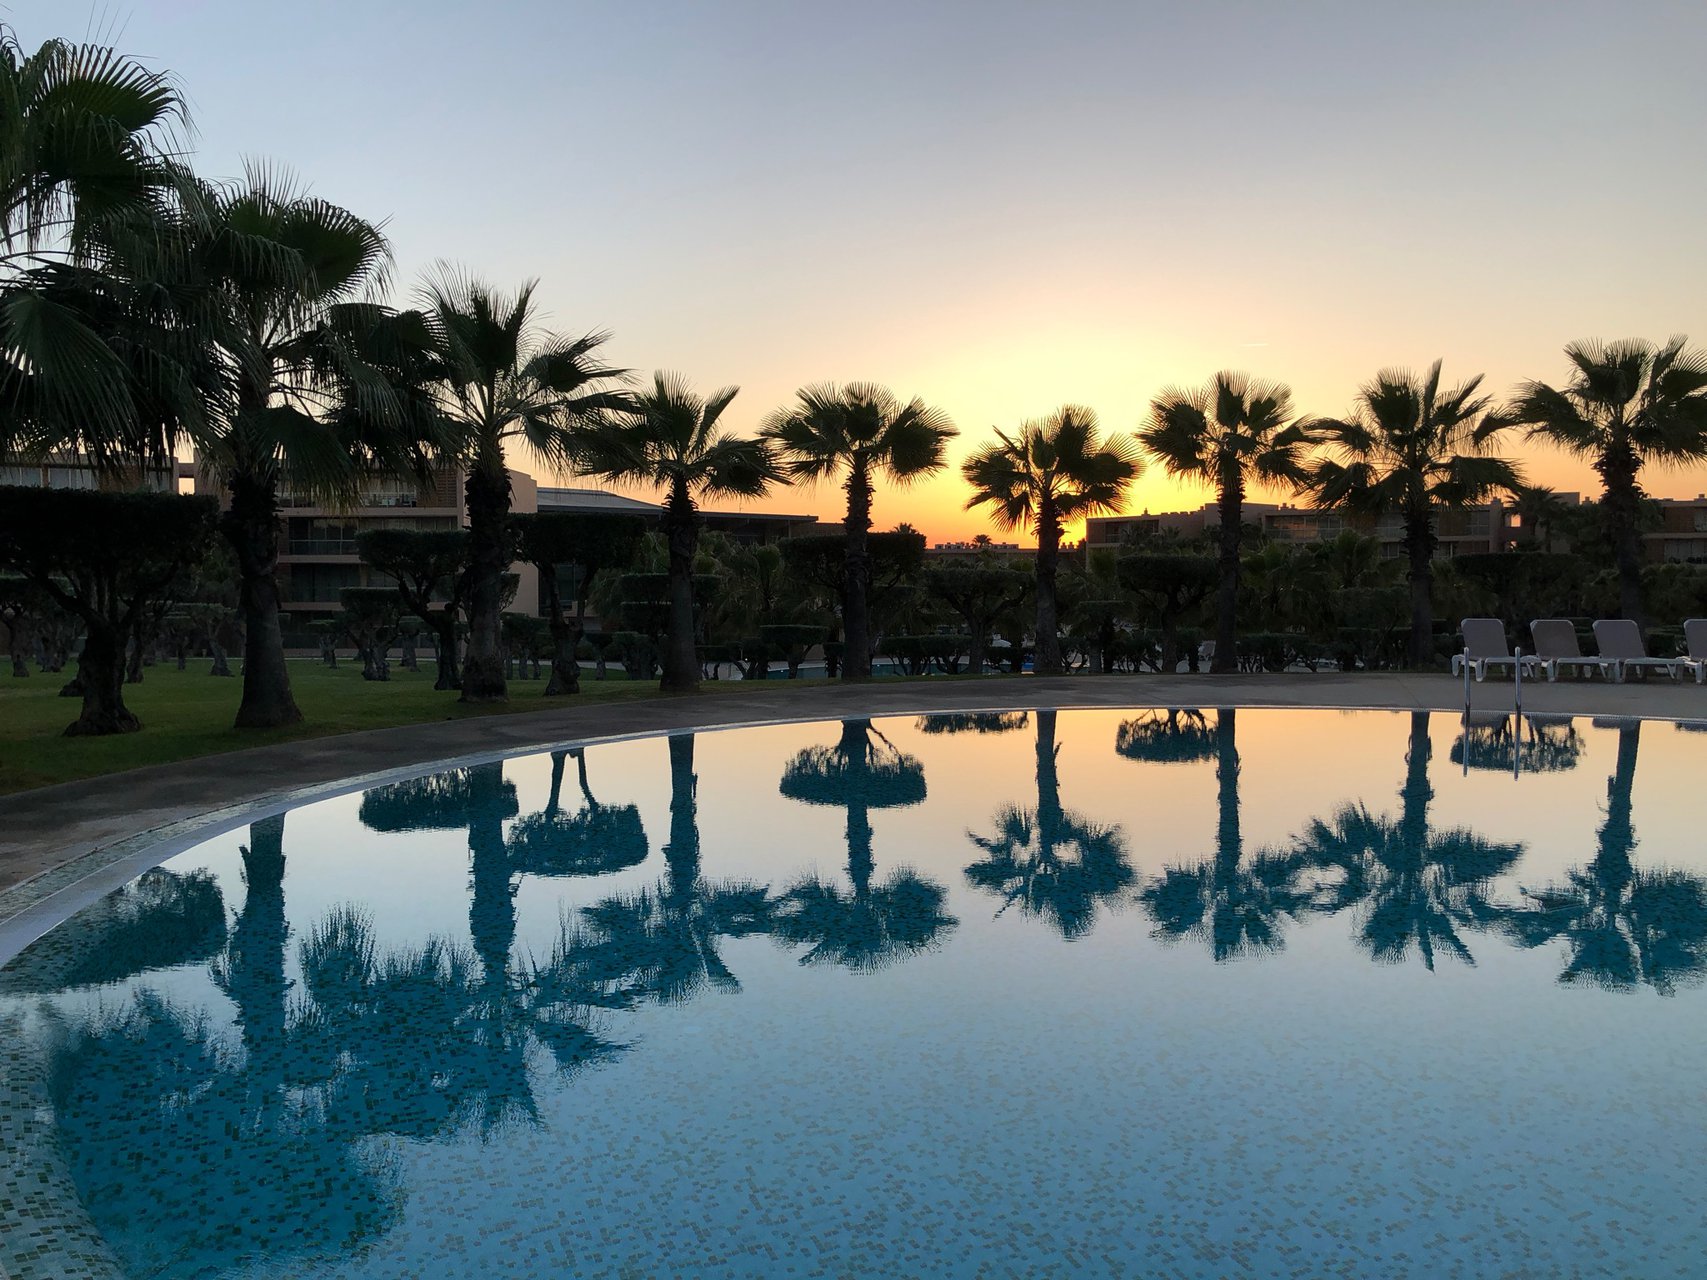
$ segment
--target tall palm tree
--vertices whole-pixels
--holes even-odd
[[[1036,713],[1035,779],[1038,799],[1035,807],[1003,806],[996,814],[993,834],[967,836],[986,856],[964,869],[968,882],[1003,899],[998,913],[1017,903],[1021,913],[1042,917],[1069,941],[1089,934],[1102,908],[1119,900],[1135,876],[1127,858],[1120,828],[1098,825],[1079,812],[1066,809],[1061,800],[1056,733],[1057,711],[1043,708]]]
[[[1059,675],[1063,668],[1059,636],[1059,604],[1056,586],[1059,566],[1059,546],[1065,525],[1073,519],[1118,508],[1131,481],[1141,473],[1141,464],[1129,442],[1122,437],[1102,438],[1094,410],[1066,404],[1047,417],[1026,422],[1012,435],[996,430],[996,442],[984,445],[962,463],[962,474],[974,492],[965,507],[990,506],[992,520],[1002,529],[1032,528],[1037,538],[1035,671],[1040,675]]]
[[[942,886],[907,868],[897,868],[884,882],[874,887],[871,809],[912,806],[923,801],[926,791],[923,767],[916,758],[899,751],[865,719],[844,720],[836,746],[805,748],[789,762],[779,786],[783,795],[808,804],[837,806],[846,809],[847,867],[852,890],[850,894],[814,876],[795,884],[777,899],[775,929],[778,940],[809,945],[802,964],[833,962],[866,973],[933,947],[958,923],[942,909],[948,895]]]
[[[1235,709],[1218,709],[1212,743],[1218,787],[1215,854],[1193,865],[1169,867],[1139,895],[1165,940],[1197,937],[1208,943],[1215,962],[1282,949],[1281,925],[1285,918],[1298,916],[1312,904],[1312,890],[1299,879],[1304,861],[1295,855],[1263,851],[1246,860],[1242,835],[1239,779],[1241,764],[1237,746]],[[1138,759],[1202,760],[1201,720],[1197,730],[1183,722],[1176,734],[1153,733],[1146,744],[1163,749],[1139,756],[1133,749],[1141,740],[1128,735],[1123,724],[1117,751]],[[1164,753],[1169,746],[1176,749],[1171,757]]]
[[[389,248],[377,225],[307,193],[281,172],[253,166],[240,184],[198,187],[186,217],[192,230],[184,320],[212,351],[229,376],[229,390],[202,420],[185,426],[203,466],[218,476],[229,498],[222,528],[237,560],[246,656],[237,727],[271,727],[300,721],[286,669],[276,574],[280,500],[285,488],[341,500],[356,494],[365,471],[409,469],[433,429],[422,404],[396,366],[395,350],[421,337],[417,320],[397,316],[364,299],[384,286],[389,272]]]
[[[0,295],[0,405],[0,456],[55,444],[40,433],[60,425],[107,440],[129,434],[137,411],[122,347],[116,348],[68,294],[112,298],[123,291],[124,279],[114,273],[114,247],[172,205],[181,175],[167,159],[188,119],[183,95],[171,77],[105,45],[49,40],[33,53],[24,51],[11,27],[0,23]]]
[[[867,548],[874,481],[881,476],[900,484],[936,471],[944,465],[944,446],[958,432],[946,414],[915,397],[904,405],[889,389],[871,383],[824,384],[799,389],[796,403],[773,412],[761,431],[777,450],[787,475],[810,482],[847,472],[843,485],[847,499],[843,617],[845,644],[842,679],[857,680],[870,678],[872,642],[869,605],[871,563]]]
[[[1642,623],[1640,513],[1644,495],[1639,476],[1645,465],[1687,465],[1707,461],[1707,354],[1686,348],[1686,338],[1678,334],[1661,346],[1640,340],[1572,342],[1564,350],[1573,368],[1569,380],[1557,387],[1536,381],[1522,383],[1508,416],[1528,428],[1527,438],[1539,438],[1591,461],[1603,484],[1601,507],[1613,542],[1620,582],[1620,600],[1623,616]]]
[[[582,471],[616,482],[639,484],[662,490],[665,496],[664,530],[668,549],[669,600],[668,629],[661,688],[669,692],[697,692],[700,670],[695,648],[694,565],[701,523],[696,500],[708,496],[757,497],[780,477],[769,447],[761,440],[737,437],[719,428],[719,420],[739,389],[731,385],[702,398],[677,374],[657,372],[651,387],[632,396],[629,405],[574,434],[574,455]]]
[[[1322,459],[1309,471],[1308,482],[1316,505],[1338,507],[1373,517],[1398,514],[1403,523],[1411,601],[1409,660],[1413,668],[1433,665],[1433,561],[1438,510],[1482,502],[1498,491],[1515,491],[1521,482],[1515,465],[1486,451],[1507,422],[1490,412],[1491,398],[1478,393],[1480,374],[1449,390],[1441,386],[1442,361],[1436,360],[1424,375],[1396,369],[1383,370],[1361,388],[1356,409],[1345,419],[1316,419],[1311,428],[1334,447],[1338,456]]]
[[[1304,451],[1312,437],[1293,410],[1290,389],[1282,384],[1257,381],[1242,373],[1221,371],[1202,389],[1168,388],[1152,401],[1148,419],[1137,438],[1172,476],[1198,479],[1215,486],[1218,495],[1220,580],[1217,599],[1217,632],[1212,671],[1229,672],[1237,669],[1236,619],[1244,499],[1249,485],[1282,482],[1297,486],[1305,480]]]
[[[445,451],[463,466],[470,545],[467,647],[462,675],[462,702],[489,703],[507,699],[501,628],[503,578],[514,558],[509,515],[512,497],[505,449],[514,442],[547,468],[563,470],[572,464],[572,431],[627,403],[620,389],[626,372],[603,364],[599,349],[609,336],[599,331],[568,339],[542,331],[532,281],[511,295],[443,266],[422,286],[421,301],[431,334],[432,370],[447,434]]]

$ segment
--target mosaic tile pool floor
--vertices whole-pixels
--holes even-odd
[[[1707,1251],[1707,860],[1699,825],[1707,735],[1660,723],[1413,714],[1205,711],[1012,712],[745,729],[522,757],[322,801],[200,844],[72,918],[0,969],[0,1276],[68,1277],[1061,1276],[1701,1276]]]

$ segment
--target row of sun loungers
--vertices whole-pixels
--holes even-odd
[[[1684,625],[1687,655],[1675,658],[1648,657],[1638,625],[1630,619],[1597,620],[1593,627],[1598,654],[1588,655],[1581,653],[1574,624],[1564,619],[1535,620],[1529,625],[1535,649],[1518,657],[1509,646],[1502,621],[1494,618],[1469,618],[1460,623],[1466,648],[1451,661],[1454,676],[1468,667],[1478,682],[1492,669],[1510,669],[1522,665],[1525,674],[1543,674],[1552,682],[1561,670],[1595,672],[1612,681],[1623,681],[1631,670],[1660,670],[1675,679],[1690,672],[1698,683],[1707,682],[1707,619],[1690,619]]]

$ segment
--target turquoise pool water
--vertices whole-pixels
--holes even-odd
[[[1700,1276],[1707,1253],[1707,855],[1700,836],[1707,734],[1658,723],[1476,719],[1447,714],[1205,711],[1021,712],[780,726],[617,743],[485,764],[307,805],[200,844],[69,920],[0,969],[0,1271],[15,1277],[960,1276]]]

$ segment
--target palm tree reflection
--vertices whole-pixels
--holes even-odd
[[[1216,962],[1279,950],[1284,944],[1281,927],[1284,918],[1295,917],[1316,904],[1314,887],[1302,881],[1303,858],[1264,850],[1247,862],[1243,849],[1239,789],[1240,760],[1236,738],[1236,711],[1217,709],[1213,735],[1208,734],[1200,713],[1188,712],[1179,720],[1130,721],[1123,725],[1117,750],[1138,759],[1202,759],[1207,749],[1214,754],[1218,787],[1215,855],[1191,866],[1170,866],[1139,894],[1164,940],[1195,937],[1207,943]],[[1143,723],[1143,733],[1129,731]]]
[[[787,765],[779,788],[783,795],[804,803],[845,808],[849,893],[815,876],[796,883],[775,900],[775,934],[781,941],[808,946],[800,962],[807,964],[829,963],[869,973],[936,945],[958,922],[944,911],[946,889],[910,869],[897,867],[879,886],[871,884],[875,868],[870,811],[916,805],[926,797],[922,763],[899,751],[865,719],[843,720],[838,743],[801,750]],[[969,726],[980,732],[1001,730]]]
[[[735,991],[741,986],[720,955],[721,940],[767,932],[772,926],[767,887],[747,882],[711,882],[702,877],[697,809],[697,776],[694,771],[694,734],[672,735],[668,740],[671,776],[670,836],[664,850],[666,876],[656,887],[633,894],[608,898],[581,911],[591,937],[593,971],[603,980],[618,984],[629,997],[677,1004],[708,988]]]
[[[1532,947],[1563,938],[1570,956],[1559,980],[1568,984],[1583,983],[1614,991],[1650,986],[1663,995],[1674,994],[1679,987],[1699,983],[1707,973],[1707,883],[1697,876],[1671,869],[1644,870],[1634,866],[1633,855],[1637,842],[1632,819],[1632,796],[1642,723],[1633,720],[1620,724],[1615,771],[1608,781],[1605,817],[1597,832],[1598,848],[1593,862],[1567,872],[1565,884],[1524,891],[1529,907],[1510,920],[1510,931],[1523,946]]]
[[[1132,882],[1135,874],[1127,861],[1119,828],[1103,826],[1061,805],[1055,712],[1052,708],[1036,711],[1036,783],[1039,801],[1035,807],[1003,806],[994,817],[995,831],[987,837],[968,832],[968,838],[987,856],[964,869],[969,882],[1003,900],[998,915],[1016,904],[1022,913],[1043,918],[1069,941],[1089,933],[1101,908],[1117,900]]]
[[[1522,854],[1522,845],[1489,842],[1466,829],[1432,830],[1428,812],[1434,793],[1427,773],[1432,749],[1429,731],[1430,712],[1412,712],[1405,781],[1400,793],[1401,813],[1397,820],[1375,815],[1362,802],[1341,807],[1328,822],[1314,819],[1299,842],[1299,854],[1316,867],[1333,870],[1344,878],[1324,896],[1322,908],[1331,911],[1354,907],[1358,941],[1375,961],[1401,963],[1414,950],[1431,971],[1440,952],[1472,965],[1475,961],[1460,931],[1499,925],[1504,910],[1489,897],[1489,881],[1512,867]]]

